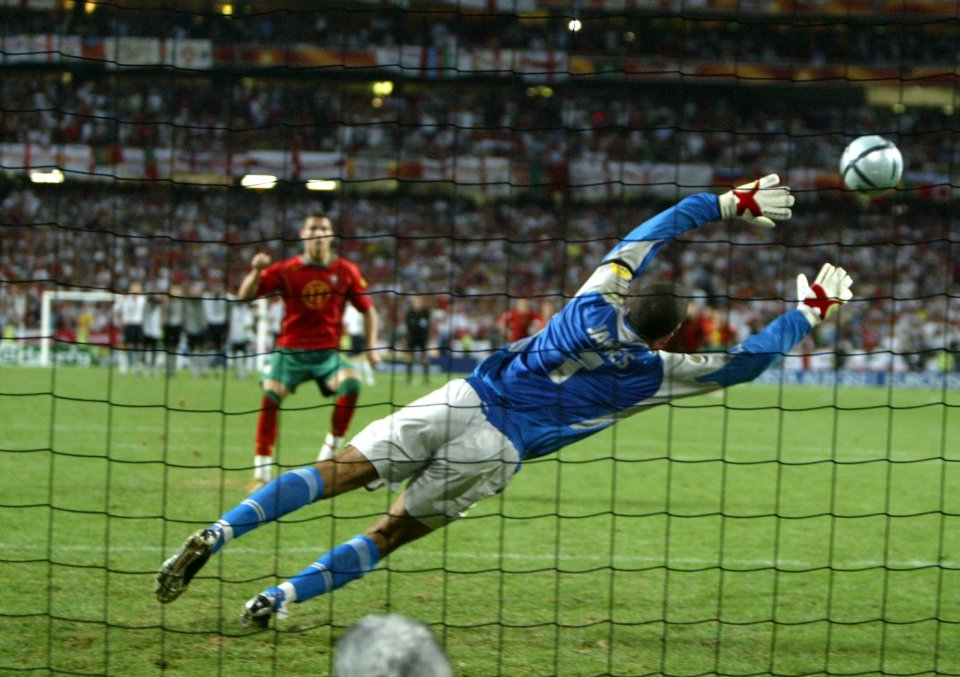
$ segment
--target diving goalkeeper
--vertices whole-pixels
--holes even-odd
[[[525,460],[545,455],[604,429],[625,416],[668,401],[751,381],[789,350],[840,305],[852,298],[851,279],[843,269],[825,263],[811,285],[803,274],[797,276],[798,305],[727,353],[677,354],[651,348],[677,330],[686,314],[688,296],[669,282],[644,285],[636,280],[662,246],[687,231],[718,219],[738,218],[765,228],[792,217],[793,195],[773,174],[721,195],[706,193],[690,196],[635,228],[606,257],[573,298],[539,333],[508,345],[486,359],[465,379],[458,379],[365,428],[335,458],[283,474],[224,515],[218,522],[194,534],[161,566],[154,591],[162,604],[176,599],[213,553],[255,528],[305,506],[366,485],[409,483],[387,512],[363,533],[333,548],[295,576],[254,596],[245,604],[240,621],[265,628],[272,617],[285,615],[290,605],[330,592],[366,574],[394,550],[458,519],[477,501],[503,491]]]

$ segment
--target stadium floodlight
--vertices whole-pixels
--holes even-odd
[[[246,188],[263,190],[267,189],[271,189],[275,187],[277,183],[277,177],[273,175],[259,174],[247,174],[241,178],[241,186]]]
[[[339,180],[317,179],[311,179],[306,182],[306,187],[308,190],[319,191],[335,191],[339,186]]]
[[[58,184],[65,182],[65,176],[60,169],[55,168],[49,171],[33,170],[29,174],[31,182],[38,183]]]
[[[573,18],[568,23],[568,30],[572,32],[579,32],[582,28],[582,23],[579,19]]]
[[[394,83],[391,81],[378,81],[373,83],[372,88],[373,94],[378,97],[384,97],[389,96],[392,94],[394,87]]]
[[[538,97],[550,98],[554,95],[554,91],[551,87],[542,85],[538,86],[532,86],[527,88],[526,92],[529,97]]]

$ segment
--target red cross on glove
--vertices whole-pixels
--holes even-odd
[[[821,319],[824,319],[832,306],[840,305],[840,301],[836,299],[829,299],[822,286],[818,284],[814,284],[811,288],[811,293],[812,291],[816,298],[807,298],[803,300],[806,305],[814,309],[818,312]]]
[[[732,192],[737,202],[736,209],[737,216],[742,216],[748,209],[755,218],[763,215],[763,211],[757,202],[756,196],[760,188],[760,183],[758,180],[750,189],[746,190],[739,189]]]
[[[804,314],[813,327],[821,321],[827,318],[835,309],[850,300],[853,295],[851,289],[852,279],[843,268],[837,267],[829,263],[824,263],[812,285],[808,283],[806,276],[802,274],[797,276],[798,307]]]

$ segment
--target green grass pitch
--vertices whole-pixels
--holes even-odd
[[[335,593],[294,607],[290,619],[277,630],[250,632],[236,622],[243,603],[262,588],[297,572],[332,546],[358,533],[388,505],[389,493],[363,491],[311,506],[236,541],[210,563],[180,600],[161,607],[151,592],[155,568],[193,529],[208,524],[245,497],[259,395],[254,379],[122,376],[103,368],[0,369],[0,672],[39,674],[184,675],[330,674],[334,643],[345,627],[366,613],[397,611],[431,624],[460,675],[777,675],[960,674],[960,392],[748,386],[642,413],[555,456],[527,464],[504,494],[477,505],[465,520],[397,552],[371,575]],[[312,462],[327,427],[331,403],[306,386],[284,405],[277,459],[286,467]],[[376,386],[365,389],[353,431],[428,390],[381,372]]]

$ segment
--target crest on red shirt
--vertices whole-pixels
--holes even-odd
[[[321,280],[311,280],[305,284],[302,290],[301,299],[305,306],[314,310],[322,308],[329,301],[331,290],[327,283]]]

